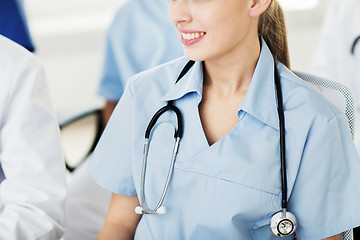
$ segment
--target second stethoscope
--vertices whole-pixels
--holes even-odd
[[[357,44],[360,40],[360,36],[358,36],[353,42],[351,46],[351,50],[350,51],[351,55],[355,55],[355,48],[357,45]]]
[[[175,161],[179,146],[179,144],[183,134],[183,128],[182,115],[179,109],[174,105],[174,101],[172,100],[156,112],[152,118],[145,132],[145,138],[143,162],[141,179],[140,194],[140,205],[134,209],[137,214],[165,214],[166,210],[165,206],[162,206],[169,184],[173,172]],[[144,197],[145,177],[146,173],[147,161],[150,139],[150,134],[152,129],[161,115],[168,111],[172,111],[176,114],[178,126],[175,132],[175,144],[167,177],[162,194],[158,203],[153,210],[149,210],[146,205]],[[297,222],[295,217],[292,213],[287,211],[287,178],[286,171],[285,148],[285,123],[281,87],[279,74],[276,66],[274,63],[274,74],[278,105],[278,110],[280,133],[281,182],[282,192],[282,210],[274,215],[273,216],[270,221],[270,228],[274,235],[281,238],[287,237],[294,233],[297,226]],[[175,84],[185,75],[194,64],[194,61],[190,60],[185,66],[178,77]]]

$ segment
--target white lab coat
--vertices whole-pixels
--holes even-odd
[[[360,0],[337,0],[330,5],[325,17],[323,25],[321,37],[311,65],[310,71],[315,74],[321,76],[340,82],[350,87],[354,93],[356,101],[356,110],[355,137],[354,141],[359,154],[360,154],[360,40],[356,45],[354,55],[351,54],[351,48],[355,39],[360,35]]]
[[[65,222],[66,181],[64,164],[61,146],[60,134],[57,121],[52,110],[47,86],[44,80],[44,75],[42,69],[33,55],[23,48],[0,35],[0,167],[5,175],[0,172],[0,239],[10,240],[15,239],[23,240],[46,239],[60,239],[64,232]]]

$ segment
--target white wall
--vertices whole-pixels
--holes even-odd
[[[103,50],[105,42],[105,32],[112,19],[115,12],[126,0],[106,0],[102,1],[92,0],[63,0],[59,1],[37,0],[33,0],[29,1],[25,0],[25,6],[31,32],[35,42],[36,48],[36,53],[45,68],[47,75],[55,109],[58,114],[89,106],[96,104],[101,104],[102,100],[96,94],[97,86],[102,66],[103,54]]]
[[[95,94],[102,66],[105,32],[115,12],[126,0],[106,0],[102,1],[90,0],[64,0],[60,1],[34,0],[29,1],[25,0],[25,5],[31,30],[37,49],[37,54],[44,66],[47,74],[55,108],[58,114],[71,110],[95,104],[101,104],[102,100]],[[286,12],[288,27],[288,35],[291,60],[293,69],[307,71],[318,40],[323,16],[326,8],[332,0],[320,0],[317,8],[309,11],[290,11]]]
[[[323,18],[327,8],[334,0],[319,0],[319,2],[315,9],[310,10],[306,11],[292,11],[286,12],[288,33],[288,38],[290,55],[292,68],[293,70],[308,71],[310,63],[319,40],[320,34]]]

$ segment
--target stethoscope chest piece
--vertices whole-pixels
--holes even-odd
[[[294,233],[296,229],[297,225],[297,222],[295,216],[291,213],[285,210],[286,211],[281,211],[277,213],[271,218],[270,223],[270,227],[273,234],[280,238],[283,238],[288,237]]]

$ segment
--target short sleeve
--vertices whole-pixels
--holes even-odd
[[[90,173],[97,183],[106,189],[117,194],[132,195],[136,195],[131,169],[131,148],[130,144],[131,140],[131,134],[133,114],[133,96],[128,83],[123,95],[116,107],[103,133],[91,159],[90,158],[89,169]]]
[[[332,236],[350,229],[356,226],[360,225],[360,210],[359,206],[360,194],[360,164],[346,122],[344,115],[339,114],[313,131],[306,142],[297,177],[294,184],[289,200],[289,210],[294,213],[297,218],[298,224],[297,235],[301,240],[312,239],[321,239]]]
[[[115,55],[115,51],[113,48],[113,42],[111,37],[110,28],[109,32],[107,36],[105,54],[104,63],[102,72],[102,76],[99,85],[98,94],[108,100],[118,101],[122,94],[124,89],[124,85],[125,85],[121,79],[121,75],[120,75],[117,62]],[[115,43],[120,45],[122,43]]]
[[[104,63],[98,91],[98,94],[107,100],[114,101],[118,101],[122,95],[127,81],[130,77],[139,72],[148,68],[147,64],[150,58],[142,49],[144,38],[149,40],[147,36],[144,37],[143,31],[132,31],[135,29],[144,28],[143,24],[146,23],[146,28],[149,28],[146,16],[135,13],[139,11],[138,3],[130,1],[120,8],[117,12],[107,32],[105,55]],[[142,24],[138,24],[138,17],[142,20]]]

